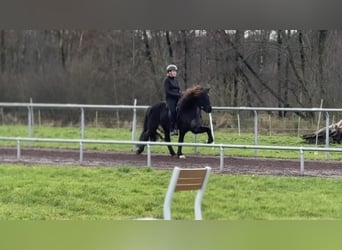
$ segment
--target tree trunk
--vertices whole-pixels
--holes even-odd
[[[5,30],[1,30],[0,37],[0,59],[1,73],[4,73],[5,71],[5,69],[6,65],[5,67],[6,62],[5,53],[6,48],[5,47]]]
[[[59,55],[60,53],[61,63],[64,70],[66,67],[66,59],[67,55],[66,54],[65,43],[64,38],[65,40],[65,32],[64,30],[60,30],[58,31],[59,45]]]
[[[173,63],[173,51],[171,43],[170,34],[170,32],[168,31],[166,31],[166,40],[168,51],[170,62]]]
[[[281,96],[282,91],[282,87],[283,83],[281,71],[282,61],[282,43],[281,30],[278,30],[277,33],[277,72],[278,90],[278,95]],[[278,113],[279,118],[280,117],[284,117],[284,112],[280,111]],[[278,107],[282,107],[283,104],[278,100]]]
[[[239,51],[235,44],[230,40],[228,36],[226,36],[226,39],[227,43],[231,45],[235,51],[242,62],[252,74],[260,84],[268,90],[271,94],[273,96],[278,100],[283,103],[284,103],[284,100],[267,84],[261,78],[253,68],[247,61],[244,57]]]
[[[304,47],[305,47],[303,37],[303,32],[304,31],[300,30],[298,32],[298,38],[300,49],[299,47],[300,53],[302,77],[304,79],[304,83],[308,82],[305,80],[306,78],[305,72],[306,66],[305,52]],[[304,89],[300,88],[299,93],[299,99],[300,103],[303,103],[302,96],[303,98],[303,90]],[[288,63],[287,64],[288,66]]]
[[[146,30],[144,30],[143,33],[143,39],[145,46],[145,56],[147,59],[149,61],[152,74],[153,74],[152,79],[153,82],[158,96],[160,96],[160,99],[162,99],[163,94],[160,87],[161,83],[160,84],[156,77],[156,71],[152,56],[151,47],[150,49],[149,39]]]
[[[319,82],[320,94],[323,99],[326,97],[326,90],[324,72],[324,57],[325,45],[328,33],[328,31],[326,30],[320,30],[319,33],[318,53],[318,78]]]
[[[342,140],[342,120],[339,121],[339,122],[331,124],[328,128],[329,138],[329,142],[333,143],[337,143],[340,144]],[[326,134],[326,127],[325,127],[313,132],[315,133],[307,134],[303,135],[302,138],[308,143],[316,143],[316,137],[318,142],[321,144],[325,142]]]
[[[298,35],[300,55],[301,62],[301,66],[302,76],[304,80],[305,78],[305,66],[306,68],[305,54],[304,47],[303,34],[302,30],[298,30]]]
[[[232,102],[233,106],[238,106],[238,99],[239,101],[238,95],[238,91],[239,89],[238,84],[241,80],[241,76],[240,61],[239,56],[235,51],[234,64],[235,64],[234,67],[233,86],[233,100]],[[235,37],[235,44],[239,47],[241,47],[241,40],[243,37],[244,32],[240,30],[236,30]],[[249,95],[248,88],[245,89],[246,95],[248,97]],[[249,102],[248,105],[251,105]],[[246,100],[250,99],[250,98],[246,98],[248,99]]]
[[[307,89],[305,80],[300,74],[296,66],[296,65],[292,51],[289,44],[289,39],[290,31],[286,34],[285,30],[284,32],[283,30],[282,35],[286,43],[285,45],[288,55],[289,65],[290,65],[295,77],[298,81],[299,85],[298,89],[294,89],[292,91],[293,95],[295,96],[298,103],[302,108],[304,106],[299,97],[299,95],[298,90],[303,90],[303,96],[307,102],[309,106],[312,106],[312,98],[311,94]]]
[[[182,34],[184,47],[184,57],[183,70],[184,88],[187,89],[188,87],[188,65],[189,49],[188,44],[186,31],[184,30],[182,30]]]

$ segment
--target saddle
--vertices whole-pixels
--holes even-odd
[[[171,119],[171,110],[168,103],[166,101],[164,102],[167,110],[169,119]],[[178,120],[179,109],[178,105],[177,105],[175,110],[176,112],[176,117]]]

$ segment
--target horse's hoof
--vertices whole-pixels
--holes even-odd
[[[186,159],[185,155],[179,155],[178,158],[181,159]]]
[[[209,140],[208,139],[207,144],[214,144],[214,141],[213,140]]]

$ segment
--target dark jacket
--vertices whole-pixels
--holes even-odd
[[[172,130],[176,129],[177,125],[177,118],[176,109],[177,103],[181,95],[181,92],[178,80],[176,78],[168,76],[164,81],[164,85],[165,97],[166,101],[171,113],[171,130]]]
[[[165,97],[166,101],[173,100],[178,100],[181,94],[181,92],[178,80],[176,79],[178,78],[171,77],[167,77],[164,81],[164,85]]]

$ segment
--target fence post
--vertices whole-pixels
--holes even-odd
[[[147,166],[150,167],[151,167],[151,146],[148,142],[147,147]]]
[[[134,103],[133,106],[134,104],[133,113],[132,129],[132,141],[136,141],[136,111],[137,99],[134,99]],[[135,150],[135,146],[134,144],[132,149],[133,151]]]
[[[5,123],[5,121],[3,109],[1,106],[0,111],[1,119],[2,123],[0,124],[4,125]]]
[[[239,111],[237,114],[238,129],[238,134],[240,137],[241,131],[240,118]]]
[[[30,105],[31,111],[31,122],[33,128],[34,125],[34,109],[32,103],[33,105],[33,101],[31,97],[30,100],[31,107]],[[32,134],[33,136],[33,133]]]
[[[27,106],[28,112],[28,137],[31,138],[32,138],[32,111],[30,106]]]
[[[83,161],[83,146],[84,146],[82,141],[80,141],[80,157],[79,160],[81,164]]]
[[[84,109],[82,106],[81,111],[81,120],[80,129],[81,129],[80,133],[81,139],[84,139],[84,129],[85,123],[84,125],[85,119]]]
[[[194,146],[194,153],[197,154],[198,154],[198,147],[196,146]],[[197,134],[194,134],[194,143],[197,143],[197,138],[198,140]]]
[[[20,139],[17,138],[17,160],[19,161],[21,157],[21,152],[20,143]]]
[[[329,114],[330,113],[326,112],[326,128],[325,147],[328,148],[329,148]],[[326,151],[325,154],[326,160],[330,159],[329,158],[329,151]]]
[[[224,149],[222,143],[220,146],[220,172],[222,172],[224,167]]]
[[[254,142],[257,147],[258,144],[258,115],[256,110],[254,110]],[[255,149],[255,153],[254,154],[256,158],[258,155],[258,149]]]
[[[300,174],[303,175],[304,175],[304,151],[302,147],[300,147]]]

